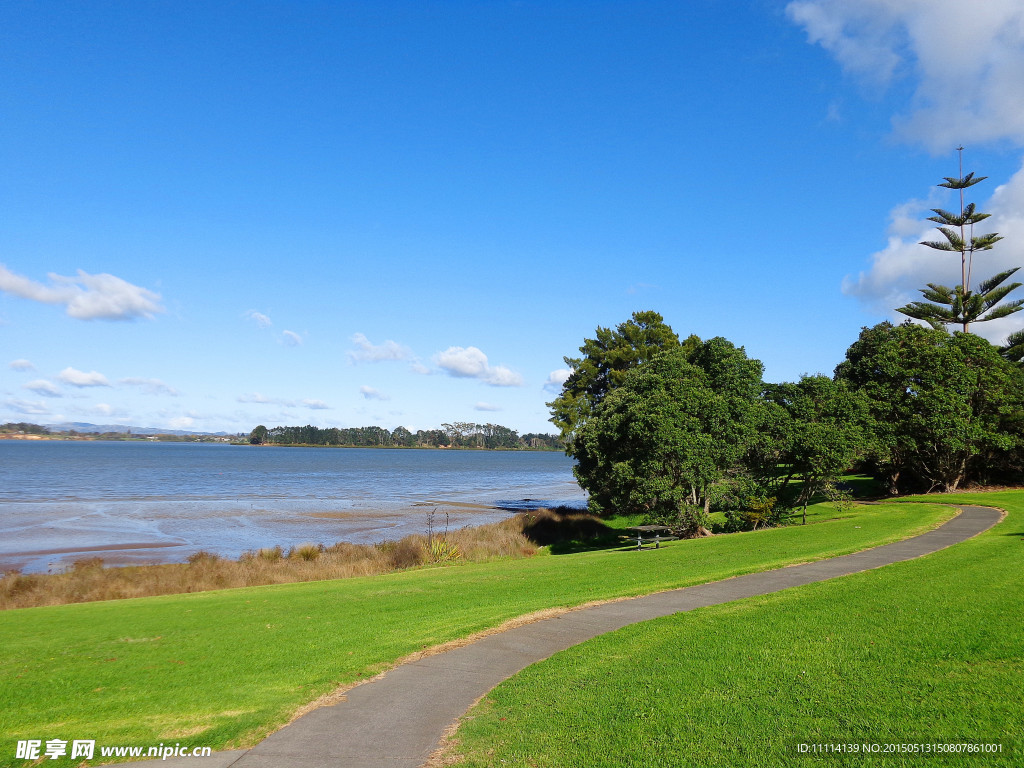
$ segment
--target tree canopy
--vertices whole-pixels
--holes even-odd
[[[856,467],[869,472],[891,493],[958,489],[967,483],[1021,480],[1024,475],[1024,368],[1004,358],[999,349],[976,335],[934,329],[909,322],[897,326],[887,322],[863,330],[831,377],[818,374],[779,384],[764,384],[762,364],[722,337],[703,341],[693,335],[680,344],[657,313],[639,313],[616,330],[598,329],[599,340],[588,339],[560,398],[551,404],[553,421],[564,429],[566,453],[576,460],[574,472],[595,513],[642,513],[662,523],[672,519],[681,533],[697,535],[706,530],[709,511],[724,511],[731,527],[777,523],[802,508],[814,499],[839,492],[842,476]],[[657,329],[653,336],[636,332]]]
[[[792,502],[805,510],[811,499],[838,483],[842,475],[867,453],[869,444],[868,405],[866,397],[843,381],[817,375],[801,377],[798,382],[768,385],[764,393],[765,403],[757,441],[748,457],[748,466],[778,503]],[[795,482],[796,490],[790,485]]]
[[[835,372],[836,378],[865,393],[871,417],[871,462],[873,468],[891,492],[910,491],[955,490],[966,480],[981,478],[985,462],[1020,446],[1020,433],[1013,425],[1024,403],[1024,379],[1019,369],[1001,357],[998,350],[982,338],[970,334],[948,333],[907,323],[895,327],[889,322],[864,329]]]
[[[579,349],[581,356],[577,358],[565,357],[564,361],[571,371],[558,397],[548,404],[552,414],[551,420],[559,430],[562,440],[568,445],[572,444],[578,431],[582,428],[608,393],[621,385],[629,371],[653,359],[658,353],[681,346],[678,337],[656,311],[634,312],[631,319],[619,324],[614,330],[598,326],[594,338],[587,338]]]
[[[591,508],[597,511],[643,512],[657,516],[683,516],[694,533],[701,530],[710,505],[710,490],[741,459],[753,437],[756,404],[761,388],[762,364],[723,338],[671,348],[624,373],[619,387],[611,388],[580,428],[566,451],[578,461],[574,471],[581,486],[590,493]]]

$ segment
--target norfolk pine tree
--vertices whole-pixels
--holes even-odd
[[[962,169],[962,147],[957,147],[960,154],[960,177],[944,177],[945,181],[937,186],[959,191],[960,215],[941,209],[931,209],[936,215],[928,219],[940,225],[938,229],[945,236],[945,241],[925,241],[921,244],[940,251],[959,253],[961,257],[961,283],[953,288],[932,282],[920,291],[927,301],[914,301],[896,310],[902,314],[929,323],[933,328],[940,329],[948,325],[960,325],[966,334],[972,322],[984,322],[1004,317],[1019,311],[1024,300],[1016,300],[995,306],[1022,283],[1002,284],[1020,268],[1007,270],[978,283],[977,291],[971,291],[973,259],[975,252],[989,250],[1002,238],[996,233],[974,236],[974,226],[991,215],[978,212],[974,203],[964,204],[964,190],[988,178],[974,176],[973,172],[964,176]]]

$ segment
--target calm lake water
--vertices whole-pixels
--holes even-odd
[[[497,521],[518,510],[554,504],[584,505],[585,496],[571,474],[572,461],[558,452],[511,452],[257,447],[211,444],[0,440],[0,570],[18,567],[27,572],[57,570],[82,557],[96,555],[111,563],[181,561],[201,548],[234,558],[246,550],[267,546],[344,541],[371,543],[425,531],[427,513],[436,508],[441,526],[447,512],[452,528]]]

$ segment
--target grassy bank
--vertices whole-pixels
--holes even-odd
[[[465,768],[508,764],[538,766],[848,766],[1007,766],[1024,764],[1024,702],[1019,691],[1024,669],[1024,572],[1020,567],[1024,532],[1024,491],[940,497],[943,501],[996,506],[1010,511],[1006,521],[980,536],[933,555],[870,572],[635,625],[568,650],[530,668],[496,688],[466,718],[450,755],[462,755]],[[800,756],[796,746],[800,742],[821,744],[994,743],[1002,745],[1002,753],[979,754]]]
[[[93,738],[103,745],[155,744],[172,740],[218,749],[252,744],[288,720],[299,707],[339,686],[371,676],[412,652],[494,627],[507,620],[544,609],[651,592],[853,551],[913,535],[950,517],[951,510],[933,505],[883,505],[854,508],[846,517],[817,524],[673,543],[660,549],[637,553],[611,550],[413,570],[379,576],[118,601],[11,610],[0,615],[0,735],[0,765],[22,765],[13,758],[16,739]],[[819,507],[816,520],[830,515]]]

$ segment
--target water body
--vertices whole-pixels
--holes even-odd
[[[230,557],[265,546],[344,542],[372,543],[425,531],[427,512],[435,510],[442,525],[447,512],[452,528],[495,522],[517,510],[560,504],[583,506],[586,498],[571,474],[572,461],[558,452],[514,452],[258,447],[214,444],[0,440],[0,571],[15,568],[28,572],[56,571],[85,556],[99,556],[111,564],[177,562],[202,549]]]

